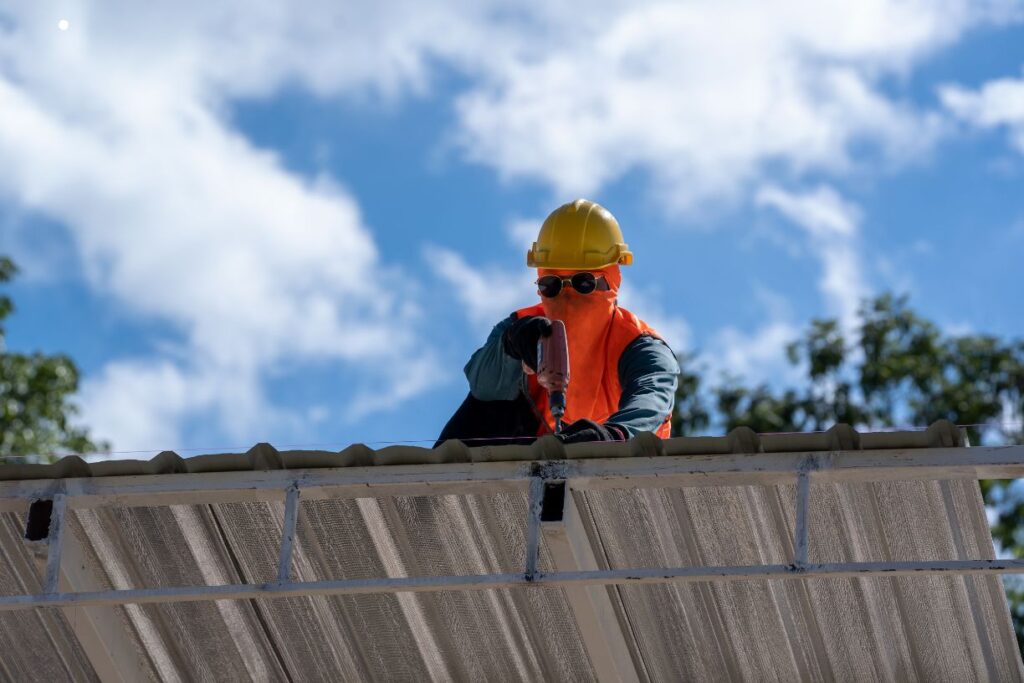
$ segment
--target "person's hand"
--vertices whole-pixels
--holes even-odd
[[[622,427],[614,424],[601,424],[588,419],[580,419],[564,427],[562,431],[555,435],[566,444],[592,442],[624,441],[628,440],[628,435]]]
[[[550,336],[552,328],[552,323],[548,318],[540,316],[525,316],[514,321],[506,331],[503,340],[504,351],[511,357],[522,362],[533,371],[537,371],[537,345],[540,338]]]

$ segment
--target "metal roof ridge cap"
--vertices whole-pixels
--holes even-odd
[[[185,458],[173,451],[164,451],[148,460],[108,460],[89,463],[80,456],[68,455],[53,463],[0,464],[0,481],[41,480],[157,474],[222,472],[258,470],[375,466],[394,464],[425,464],[636,457],[742,454],[821,451],[828,452],[965,447],[965,442],[959,427],[944,418],[934,422],[927,429],[881,432],[859,432],[848,424],[840,423],[823,432],[757,434],[748,427],[737,427],[724,436],[676,437],[661,439],[652,434],[642,433],[625,442],[574,445],[568,448],[552,435],[542,436],[530,445],[470,446],[458,440],[447,442],[435,449],[404,445],[391,446],[377,451],[363,444],[353,444],[341,451],[279,451],[268,443],[259,443],[244,453],[203,454]]]
[[[53,475],[49,478],[56,479],[76,478],[83,477],[89,477],[93,476],[90,466],[84,459],[77,455],[70,455],[62,458],[56,462],[46,466]]]
[[[760,436],[748,426],[741,425],[734,428],[726,434],[731,453],[742,453],[755,454],[762,451]]]
[[[830,439],[826,432],[809,432],[805,433],[795,432],[784,432],[782,433],[768,433],[760,435],[763,452],[768,453],[799,452],[825,451],[829,449]]]
[[[375,461],[376,451],[362,443],[352,444],[338,453],[343,463],[342,467],[349,467],[372,466],[376,464]]]
[[[98,477],[115,476],[126,474],[150,474],[185,473],[189,472],[187,463],[180,455],[173,451],[163,451],[149,460],[114,460],[100,461],[88,464],[90,474],[84,476]]]
[[[433,449],[434,453],[444,462],[460,463],[473,462],[477,460],[477,455],[484,455],[487,453],[474,453],[474,449],[469,448],[466,444],[459,440],[454,440],[450,439]]]
[[[231,471],[243,471],[252,469],[252,462],[248,453],[224,453],[220,454],[205,454],[183,459],[188,473],[197,473]],[[142,462],[140,461],[120,461],[124,462]]]
[[[284,469],[284,464],[279,452],[271,444],[264,442],[260,442],[255,445],[246,452],[252,470],[263,470]]]
[[[665,455],[674,456],[697,455],[715,455],[731,453],[727,436],[680,436],[662,440]]]
[[[562,441],[552,434],[548,434],[539,437],[530,447],[533,460],[562,460],[567,458],[566,449]]]
[[[314,469],[348,467],[352,465],[357,456],[349,452],[353,447],[349,447],[343,451],[300,450],[279,451],[285,469]],[[372,458],[366,458],[366,465],[372,464]],[[362,453],[357,447],[356,453]],[[372,455],[372,450],[368,449]]]
[[[652,432],[641,432],[627,442],[630,450],[630,455],[634,457],[663,457],[667,453],[665,441]]]
[[[465,450],[469,462],[479,463],[488,462],[505,462],[530,461],[534,459],[532,445],[516,444],[510,444],[475,446],[466,446],[463,442],[456,440]]]
[[[763,453],[792,452],[837,451],[860,450],[861,446],[860,434],[852,427],[845,423],[838,423],[826,431],[806,432],[768,433],[759,435]]]
[[[828,447],[830,451],[861,450],[861,444],[860,433],[853,427],[846,423],[837,423],[825,432],[828,438]]]
[[[152,473],[188,473],[188,467],[184,458],[174,451],[166,450],[160,453],[149,461]]]
[[[926,428],[924,432],[928,439],[928,447],[961,447],[965,446],[963,436],[958,427],[951,421],[947,419],[940,419],[933,422]]]
[[[395,444],[373,451],[373,460],[371,464],[376,466],[424,464],[442,464],[450,461],[446,459],[452,451],[441,449],[430,449],[402,444]]]
[[[877,431],[860,434],[861,448],[867,450],[908,449],[939,447],[964,447],[964,440],[958,428],[950,420],[940,418],[923,430]]]

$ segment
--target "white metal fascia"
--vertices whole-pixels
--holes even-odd
[[[711,486],[767,485],[794,484],[800,471],[809,471],[814,482],[829,483],[893,480],[986,479],[1024,477],[1024,446],[998,447],[895,449],[887,450],[578,459],[535,462],[526,461],[434,464],[292,470],[242,471],[105,477],[50,480],[0,481],[0,511],[25,511],[33,499],[51,499],[59,492],[67,493],[69,508],[83,508],[267,501],[283,501],[288,486],[299,486],[304,500],[360,497],[462,495],[525,490],[539,467],[546,470],[544,478],[571,478],[578,490]]]
[[[563,590],[573,613],[578,629],[597,679],[603,683],[635,682],[640,680],[629,647],[606,586],[586,586],[569,584]],[[594,549],[583,525],[572,491],[565,483],[562,520],[541,522],[541,531],[557,572],[594,571],[599,569]]]
[[[74,634],[100,680],[127,683],[150,679],[152,670],[146,658],[135,645],[135,639],[128,629],[126,622],[118,613],[118,607],[113,605],[99,605],[87,606],[65,605],[61,609]],[[69,593],[102,591],[104,586],[90,569],[88,561],[80,542],[70,528],[65,528],[60,563],[60,591]]]

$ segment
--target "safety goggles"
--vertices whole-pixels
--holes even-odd
[[[610,287],[604,276],[596,276],[588,271],[573,274],[569,279],[554,275],[543,276],[536,281],[539,293],[543,296],[549,298],[558,296],[566,284],[577,292],[586,295],[596,291],[608,291]]]

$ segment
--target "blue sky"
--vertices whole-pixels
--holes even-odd
[[[602,202],[618,217],[637,260],[625,273],[624,302],[661,330],[678,350],[700,353],[713,374],[724,370],[779,384],[791,378],[782,347],[813,316],[838,316],[848,327],[859,298],[887,290],[909,293],[915,306],[949,330],[1024,336],[1019,274],[1024,242],[1024,4],[1018,2],[712,3],[605,3],[587,6],[489,3],[382,3],[344,8],[314,2],[300,12],[270,2],[178,3],[172,11],[114,2],[0,2],[0,251],[14,255],[24,272],[11,289],[19,310],[8,326],[11,349],[69,353],[83,368],[82,417],[118,451],[213,450],[256,443],[327,444],[432,439],[467,391],[460,367],[496,320],[535,298],[523,260],[529,237],[549,210],[580,195]]]

